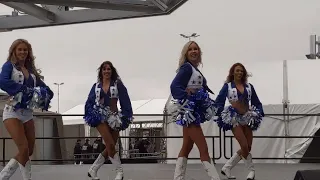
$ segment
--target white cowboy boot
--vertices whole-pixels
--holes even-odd
[[[207,161],[202,161],[203,166],[206,171],[208,174],[208,175],[211,179],[212,180],[220,180],[219,174],[218,173],[214,165]]]
[[[241,156],[238,155],[238,153],[234,153],[234,154],[226,163],[222,168],[221,170],[221,174],[225,175],[228,179],[236,179],[236,177],[231,175],[231,169],[241,160]]]
[[[24,167],[23,165],[19,163],[20,170],[22,175],[23,180],[29,180],[33,179],[31,177],[31,165],[30,160],[28,160],[25,165]]]
[[[255,178],[255,171],[254,166],[252,160],[252,156],[249,152],[249,156],[248,154],[247,159],[243,158],[243,160],[245,164],[246,168],[247,167],[249,171],[247,178],[247,180],[254,180]]]
[[[99,180],[99,177],[97,176],[97,172],[101,166],[105,163],[105,159],[106,160],[104,156],[100,153],[98,157],[89,169],[88,173],[88,177],[89,177],[93,180]]]
[[[185,157],[178,157],[176,164],[174,176],[174,180],[185,180],[185,176],[186,172],[187,160],[189,160]]]
[[[2,170],[0,173],[0,179],[3,180],[9,180],[10,177],[14,174],[16,170],[19,166],[18,161],[16,159],[12,158]]]
[[[120,159],[119,155],[116,153],[113,158],[109,156],[109,158],[113,165],[114,164],[116,167],[116,174],[117,172],[115,179],[116,180],[123,180],[124,176],[123,169]]]

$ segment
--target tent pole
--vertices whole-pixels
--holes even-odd
[[[282,100],[283,106],[283,118],[285,125],[285,129],[284,136],[290,136],[289,127],[289,118],[290,120],[289,113],[289,104],[290,102],[288,96],[288,73],[287,60],[284,60],[283,63],[283,102]],[[284,157],[286,157],[287,153],[288,145],[289,141],[288,138],[285,138],[285,148]],[[287,160],[284,161],[287,163]]]

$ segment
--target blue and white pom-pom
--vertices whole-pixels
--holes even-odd
[[[38,109],[45,110],[47,111],[50,107],[50,103],[51,99],[50,94],[48,88],[44,87],[34,87],[33,90],[31,99],[26,102],[28,110],[29,109]]]
[[[52,98],[52,96],[50,90],[46,87],[41,87],[29,88],[27,87],[22,91],[16,94],[12,99],[12,104],[15,110],[16,109],[22,108],[35,109],[47,110],[46,111],[50,108],[50,102]]]
[[[255,106],[251,106],[249,109],[249,110],[245,115],[244,113],[243,118],[247,119],[248,121],[248,126],[254,131],[258,129],[263,119],[263,117],[261,113],[260,109],[256,108]]]
[[[216,121],[219,127],[225,131],[231,130],[232,129],[234,124],[235,124],[239,115],[236,111],[232,106],[228,106],[222,111],[220,116],[219,117]]]
[[[133,118],[129,118],[121,113],[113,112],[115,113],[111,113],[110,117],[108,118],[107,122],[110,127],[115,130],[119,130],[118,131],[127,129],[132,122]]]
[[[84,119],[87,124],[92,127],[96,127],[101,123],[107,121],[110,116],[111,112],[109,108],[110,107],[105,107],[97,105],[91,105],[87,104],[85,108],[86,108],[85,112]]]
[[[173,113],[173,117],[175,118],[178,125],[187,126],[191,124],[199,125],[204,122],[212,119],[212,117],[216,115],[217,110],[216,109],[213,105],[214,105],[214,101],[210,98],[208,92],[204,89],[200,89],[195,93],[189,96],[187,100],[176,100],[174,103],[179,106],[178,107],[175,113]]]
[[[216,121],[219,127],[225,131],[231,130],[234,126],[234,125],[241,124],[246,124],[254,131],[258,129],[261,123],[263,115],[262,117],[260,110],[253,106],[250,106],[248,111],[246,114],[242,115],[238,114],[237,110],[231,106],[228,106],[222,111],[220,116]]]

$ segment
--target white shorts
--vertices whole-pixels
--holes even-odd
[[[28,122],[29,120],[33,119],[33,111],[29,109],[19,109],[13,110],[13,108],[11,106],[5,105],[3,112],[3,118],[2,116],[3,121],[8,120],[6,119],[14,118],[18,119],[24,123]]]

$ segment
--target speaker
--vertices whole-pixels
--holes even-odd
[[[320,170],[298,170],[296,173],[294,180],[319,180],[320,178]]]

